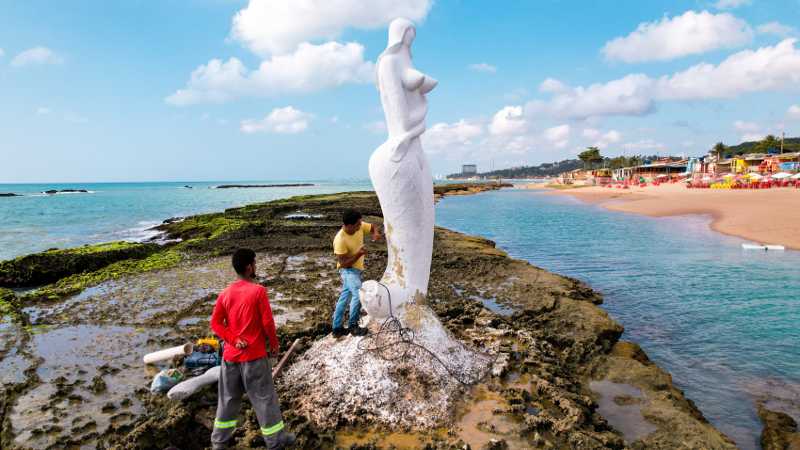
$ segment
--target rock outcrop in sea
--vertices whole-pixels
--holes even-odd
[[[482,448],[735,448],[734,444],[705,420],[700,412],[637,345],[619,340],[623,330],[600,306],[602,296],[579,281],[554,274],[509,257],[488,240],[436,228],[428,305],[450,333],[468,348],[491,354],[493,372],[474,385],[453,390],[436,414],[414,423],[391,419],[391,405],[384,420],[354,416],[332,416],[320,421],[307,409],[310,379],[298,379],[305,352],[313,346],[329,346],[330,318],[339,283],[330,248],[343,208],[358,208],[371,222],[381,222],[381,209],[373,192],[297,197],[185,218],[158,226],[169,245],[131,247],[143,252],[126,256],[111,252],[77,249],[78,254],[94,254],[97,262],[64,267],[55,274],[49,252],[21,258],[4,267],[25,267],[12,277],[2,271],[3,279],[26,280],[14,291],[0,288],[0,415],[2,448],[45,448],[67,446],[198,449],[207,447],[214,418],[217,389],[212,386],[182,403],[150,394],[147,386],[159,368],[142,368],[141,357],[145,353],[209,335],[208,320],[217,295],[232,278],[228,256],[239,246],[258,251],[259,281],[268,287],[283,349],[299,338],[300,352],[277,383],[287,426],[299,435],[298,448]],[[433,393],[427,383],[439,380],[431,374],[417,376],[412,366],[389,374],[387,381],[406,388],[407,399]],[[238,449],[262,446],[254,413],[247,405],[235,436]],[[367,278],[378,278],[386,262],[385,243],[368,243]],[[340,344],[358,349],[359,338],[344,337]],[[464,189],[457,187],[437,187],[439,195]]]

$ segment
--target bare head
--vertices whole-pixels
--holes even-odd
[[[361,230],[362,222],[362,215],[359,211],[350,209],[345,211],[342,216],[343,222],[343,227],[345,231],[348,235],[352,235]]]
[[[239,277],[245,279],[251,279],[255,278],[256,270],[256,255],[254,251],[250,249],[242,248],[237,250],[236,250],[232,256],[232,264],[234,269]]]

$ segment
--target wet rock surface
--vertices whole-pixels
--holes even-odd
[[[170,365],[143,367],[141,356],[151,350],[177,345],[208,335],[208,319],[217,293],[234,277],[227,267],[228,254],[243,245],[258,251],[259,281],[268,286],[283,348],[300,338],[299,363],[304,352],[330,338],[330,317],[340,283],[329,249],[343,209],[358,208],[372,222],[381,222],[380,207],[372,192],[293,198],[192,217],[158,226],[168,239],[179,240],[147,258],[178,254],[166,264],[134,264],[83,279],[100,280],[43,300],[41,296],[0,290],[0,366],[3,376],[0,408],[1,448],[46,448],[67,446],[200,449],[208,446],[216,402],[216,387],[209,387],[185,402],[173,402],[146,389],[155,372]],[[491,351],[496,357],[492,372],[478,384],[454,393],[443,415],[431,418],[430,427],[378,425],[343,416],[321,425],[302,412],[305,393],[296,379],[283,376],[276,381],[287,427],[298,434],[298,448],[493,448],[733,448],[733,444],[704,420],[699,411],[672,385],[669,375],[650,362],[638,347],[618,341],[623,329],[598,306],[602,297],[581,283],[509,258],[490,241],[437,228],[428,305],[453,336],[479,351]],[[629,435],[603,416],[603,395],[592,389],[592,381],[624,386],[635,395],[612,395],[612,402],[619,408],[637,407],[648,433]],[[254,415],[246,402],[235,436],[237,449],[263,446]],[[365,278],[379,278],[387,254],[381,243],[369,243]],[[61,280],[40,289],[50,293]],[[286,218],[300,210],[304,217]],[[409,389],[425,389],[409,382]]]
[[[783,412],[770,410],[763,404],[758,404],[758,415],[764,425],[760,441],[761,445],[764,450],[800,450],[800,434],[797,423],[791,416]]]

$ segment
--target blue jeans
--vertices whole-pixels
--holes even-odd
[[[349,316],[349,326],[352,330],[357,327],[360,314],[360,306],[359,291],[362,283],[361,278],[362,270],[351,268],[344,268],[339,270],[342,280],[342,288],[341,293],[336,304],[333,319],[333,329],[342,328],[345,309],[349,296],[350,301]]]

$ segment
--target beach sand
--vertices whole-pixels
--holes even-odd
[[[696,214],[708,215],[712,217],[711,228],[719,232],[739,237],[759,243],[783,245],[800,251],[800,189],[790,188],[777,188],[761,190],[732,190],[688,189],[681,183],[657,186],[633,187],[627,190],[614,188],[592,187],[554,191],[553,194],[567,194],[589,203],[601,204],[607,209],[656,217]]]

